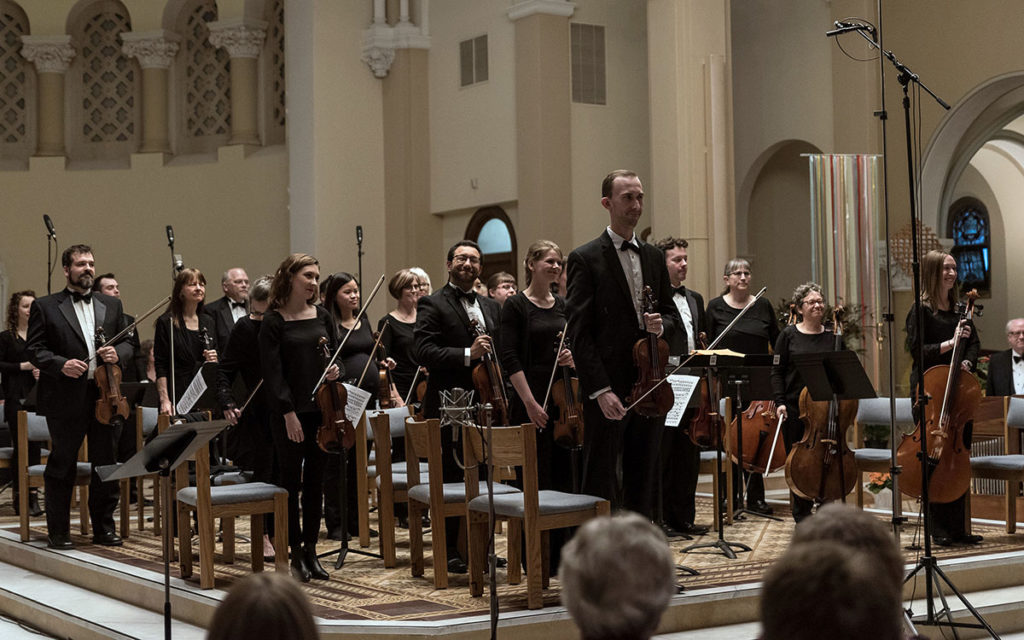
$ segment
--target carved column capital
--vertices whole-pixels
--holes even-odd
[[[575,3],[565,0],[521,0],[510,7],[507,11],[507,15],[510,20],[514,21],[537,14],[558,16],[561,17],[571,17],[575,9]]]
[[[48,36],[39,36],[23,35],[22,39],[23,45],[20,53],[26,60],[34,64],[38,73],[65,73],[76,52],[71,43],[70,35]]]
[[[210,32],[209,41],[216,47],[226,49],[232,58],[258,58],[264,43],[268,24],[262,21],[240,18],[212,22],[208,24]]]
[[[172,32],[163,30],[156,30],[143,32],[125,32],[121,34],[122,43],[122,52],[127,56],[137,58],[141,67],[145,69],[151,68],[164,69],[169,68],[179,48],[180,36]]]
[[[372,42],[368,42],[364,44],[360,60],[371,68],[375,77],[380,78],[386,77],[395,58],[395,50],[394,46],[381,45]]]

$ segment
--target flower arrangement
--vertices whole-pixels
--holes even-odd
[[[891,474],[887,472],[885,473],[876,472],[869,475],[869,482],[867,485],[867,489],[873,493],[877,494],[884,489],[892,489],[893,486]]]

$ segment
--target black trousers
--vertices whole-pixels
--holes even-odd
[[[321,420],[320,413],[298,413],[305,439],[300,443],[292,442],[287,436],[283,416],[273,415],[271,430],[279,460],[279,485],[288,491],[288,533],[290,546],[297,547],[302,544],[315,546],[319,536],[322,511],[324,462],[325,455],[316,443],[316,436]],[[300,517],[300,500],[301,504],[301,522]]]
[[[695,494],[698,482],[700,466],[700,449],[691,441],[688,433],[682,426],[678,428],[666,427],[663,434],[661,452],[662,476],[662,504],[664,521],[675,528],[685,527],[694,523],[695,517]]]
[[[118,482],[102,482],[95,470],[99,466],[114,464],[116,460],[115,441],[120,437],[113,426],[98,423],[93,414],[94,403],[99,394],[91,385],[87,400],[88,413],[77,417],[69,418],[47,416],[47,423],[52,443],[52,447],[44,473],[45,501],[48,533],[67,535],[70,530],[70,504],[77,471],[78,453],[84,438],[88,435],[88,460],[93,466],[89,495],[89,512],[94,535],[101,535],[116,532],[113,514],[118,504]]]
[[[346,484],[345,489],[346,495],[342,497],[340,491],[341,459],[341,454],[326,454],[325,470],[323,480],[324,506],[324,521],[327,531],[331,532],[341,526],[341,511],[344,507],[346,514],[346,526],[350,535],[357,536],[359,531],[357,484],[355,457],[354,447],[346,451]]]

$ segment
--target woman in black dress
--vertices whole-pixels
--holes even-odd
[[[919,330],[916,304],[912,306],[906,319],[907,341],[913,361],[911,376],[911,394],[915,393],[920,376],[931,367],[942,364],[949,366],[957,327],[960,317],[957,311],[958,299],[956,260],[945,251],[928,251],[921,261],[921,305],[923,309],[923,325]],[[950,503],[931,503],[932,540],[941,547],[956,544],[978,544],[983,536],[966,534],[965,525],[966,495]],[[971,372],[976,365],[980,348],[980,341],[972,321],[967,321],[960,338],[966,341],[966,348],[960,365],[965,372]],[[973,422],[966,422],[963,431],[963,443],[969,450],[971,443]],[[923,342],[923,364],[918,361],[918,345]],[[932,402],[940,402],[941,398],[933,398]]]
[[[770,353],[779,335],[779,330],[774,310],[770,302],[762,296],[717,345],[717,349],[729,349],[746,355]],[[707,308],[707,321],[710,340],[714,340],[736,317],[747,304],[753,295],[750,290],[751,278],[750,264],[746,259],[734,258],[727,263],[723,277],[726,287],[722,295],[711,300]],[[747,510],[758,513],[770,514],[774,511],[765,503],[763,477],[760,473],[748,474],[750,479],[747,491]],[[737,406],[736,411],[743,410]]]
[[[206,286],[205,276],[197,269],[185,268],[175,277],[169,309],[156,320],[154,339],[154,355],[161,414],[172,415],[176,413],[175,407],[204,362],[218,362],[215,340],[216,332],[213,319],[202,312]],[[173,325],[174,398],[172,402],[169,381],[171,374],[171,335]]]
[[[4,403],[4,418],[9,427],[14,448],[11,464],[13,469],[17,469],[18,461],[18,426],[17,413],[23,408],[23,403],[38,378],[39,370],[32,365],[25,350],[29,312],[35,297],[34,291],[25,290],[13,293],[10,298],[7,315],[6,330],[0,333],[0,366]],[[41,516],[43,512],[39,505],[37,489],[31,489],[29,499],[29,511],[32,516]],[[28,465],[36,465],[40,463],[41,446],[39,442],[29,442],[29,456]],[[13,495],[15,514],[19,511],[18,489],[15,482]]]
[[[273,279],[269,309],[264,315],[259,334],[259,351],[265,391],[271,415],[271,431],[278,459],[281,486],[288,490],[288,530],[292,572],[300,581],[307,582],[312,578],[328,579],[329,575],[319,562],[316,551],[321,519],[324,454],[317,444],[316,435],[322,421],[321,414],[313,397],[316,385],[324,369],[321,340],[326,337],[329,348],[336,344],[335,325],[327,311],[315,304],[319,298],[319,262],[307,254],[293,254],[282,262]],[[340,374],[337,365],[333,365],[328,371],[327,380],[336,380]],[[302,505],[300,522],[300,492]]]
[[[806,385],[791,358],[794,354],[827,352],[835,350],[835,334],[824,327],[823,320],[825,305],[820,285],[810,282],[799,286],[793,293],[792,302],[797,313],[798,323],[783,328],[775,344],[774,353],[779,356],[779,363],[772,368],[771,379],[777,415],[784,419],[782,434],[785,450],[788,454],[794,445],[803,438],[805,426],[799,415],[799,398]],[[791,492],[790,496],[794,521],[799,522],[811,514],[813,502]]]
[[[564,268],[563,254],[555,243],[540,239],[529,247],[524,261],[527,286],[524,290],[506,299],[501,311],[500,360],[505,373],[516,392],[511,402],[510,420],[513,425],[531,422],[537,427],[537,451],[538,485],[541,490],[573,491],[569,450],[556,446],[554,440],[551,401],[546,409],[542,406],[556,359],[561,366],[574,367],[571,352],[567,347],[556,353],[559,343],[558,334],[564,330],[566,322],[565,299],[553,294],[551,284],[557,282]],[[551,531],[550,549],[551,573],[557,573],[560,549],[564,542],[564,530]]]
[[[386,354],[395,361],[396,365],[390,373],[399,397],[403,399],[409,396],[409,391],[414,378],[419,382],[423,380],[423,373],[416,377],[417,366],[413,334],[417,313],[417,302],[426,292],[426,285],[417,274],[410,269],[402,269],[395,274],[388,283],[389,294],[397,301],[396,308],[378,322],[377,329],[382,332],[381,344]]]

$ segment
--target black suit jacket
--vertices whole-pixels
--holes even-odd
[[[694,324],[694,333],[698,338],[700,333],[707,331],[705,308],[704,300],[701,294],[686,288],[685,295]],[[697,349],[700,345],[689,345],[685,330],[685,326],[680,316],[679,323],[675,330],[665,335],[670,347],[670,354],[684,356],[688,354],[690,349]]]
[[[31,360],[40,370],[37,395],[37,412],[42,415],[65,418],[81,417],[83,412],[92,410],[86,404],[88,385],[95,384],[84,375],[74,379],[64,375],[60,369],[70,359],[88,360],[87,340],[94,341],[94,336],[84,336],[73,306],[72,298],[66,289],[57,293],[35,300],[31,308],[26,346]],[[92,298],[96,328],[102,327],[107,337],[112,339],[124,326],[124,316],[120,300],[95,292]],[[120,367],[131,359],[132,346],[123,339],[116,347]]]
[[[218,355],[222,356],[226,347],[227,343],[235,324],[231,311],[231,301],[226,295],[213,302],[205,305],[204,304],[202,312],[213,320],[215,331],[215,335]]]
[[[569,256],[567,265],[568,295],[567,304],[569,331],[575,364],[585,397],[608,386],[624,400],[638,376],[632,358],[632,348],[636,340],[646,335],[639,326],[626,277],[611,239],[606,230],[596,239],[574,250]],[[673,293],[663,253],[652,245],[639,241],[643,282],[653,289],[657,310],[662,316],[665,336],[671,335],[681,323],[672,297]]]
[[[420,298],[417,307],[417,317],[414,333],[415,347],[419,364],[426,367],[430,373],[423,407],[425,418],[439,417],[440,404],[439,391],[458,387],[467,390],[473,390],[472,367],[465,366],[465,349],[471,346],[476,335],[469,323],[469,318],[462,303],[458,299],[452,287],[447,284],[431,295]],[[500,327],[500,306],[493,299],[477,296],[485,319],[487,333],[495,339],[495,353],[500,353],[496,343]]]
[[[986,385],[986,391],[987,395],[1009,396],[1015,393],[1012,368],[1012,348],[991,355],[988,370],[988,375]]]

